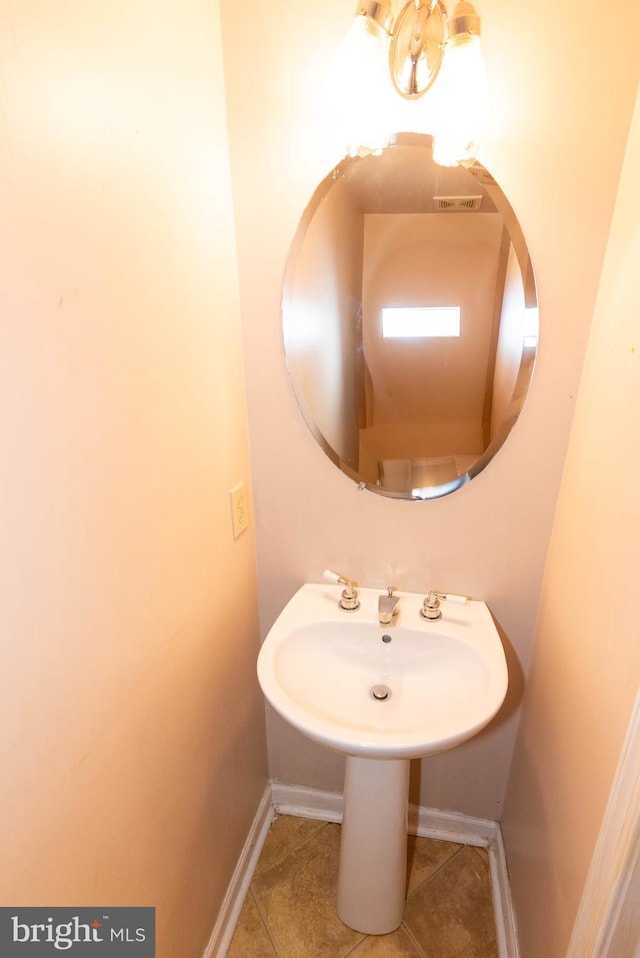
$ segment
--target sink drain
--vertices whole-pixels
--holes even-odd
[[[391,689],[387,686],[383,684],[379,684],[374,686],[369,690],[370,697],[376,701],[387,701],[391,696]]]

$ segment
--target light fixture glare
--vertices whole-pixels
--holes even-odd
[[[444,59],[436,91],[437,95],[434,144],[434,159],[441,165],[449,166],[472,161],[476,154],[486,123],[488,111],[488,86],[480,39],[480,20],[471,4],[466,0],[462,0],[456,5],[451,21],[451,33],[446,45]]]
[[[488,88],[480,44],[481,21],[470,0],[458,0],[449,19],[442,0],[406,0],[394,21],[390,0],[358,0],[353,23],[337,56],[331,93],[337,129],[344,123],[343,139],[351,156],[379,152],[389,144],[393,133],[403,129],[430,132],[434,135],[434,159],[444,165],[473,162],[483,131],[488,111]],[[434,91],[427,110],[412,103],[433,87]],[[401,107],[393,93],[393,89],[407,102]]]
[[[334,107],[335,126],[350,155],[362,155],[379,152],[389,144],[391,133],[389,118],[389,103],[391,90],[386,73],[389,47],[389,35],[386,29],[386,11],[390,14],[389,6],[372,0],[365,0],[358,4],[353,22],[337,53],[331,73],[329,95]]]

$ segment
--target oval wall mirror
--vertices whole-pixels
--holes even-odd
[[[433,162],[431,136],[402,133],[381,154],[346,158],[321,182],[303,216],[290,251],[283,289],[283,329],[286,360],[297,402],[309,427],[329,458],[361,487],[395,498],[428,499],[452,493],[484,469],[507,438],[521,410],[533,372],[538,336],[537,296],[532,265],[520,226],[503,192],[485,168],[477,162],[470,167],[441,167]]]

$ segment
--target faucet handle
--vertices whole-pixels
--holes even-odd
[[[324,571],[324,577],[329,581],[339,584],[345,585],[345,589],[343,590],[339,604],[342,609],[349,611],[353,611],[359,608],[360,604],[357,589],[357,582],[351,580],[329,569]]]
[[[426,620],[436,620],[442,617],[442,612],[440,609],[440,601],[446,598],[445,594],[434,591],[430,591],[428,595],[424,600],[420,613]]]

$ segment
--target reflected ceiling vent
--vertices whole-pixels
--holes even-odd
[[[482,203],[482,196],[433,196],[434,206],[436,211],[478,211]]]
[[[497,185],[496,181],[492,175],[479,163],[477,161],[471,166],[466,168],[469,173],[482,183],[486,185]]]

